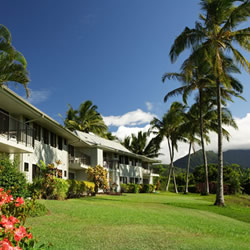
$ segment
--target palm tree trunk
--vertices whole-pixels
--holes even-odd
[[[167,138],[168,142],[169,151],[171,163],[169,169],[169,171],[168,178],[166,186],[166,191],[168,191],[171,177],[172,173],[172,152],[170,144],[170,142],[169,138]]]
[[[221,105],[221,93],[220,82],[218,78],[216,83],[217,93],[217,103],[218,123],[218,167],[217,186],[216,200],[214,204],[215,205],[220,206],[224,206],[224,196],[223,177],[223,161],[222,142],[222,124]]]
[[[190,141],[189,150],[188,159],[186,173],[186,182],[185,189],[184,193],[187,194],[188,192],[188,188],[189,174],[190,163],[191,155],[191,150],[192,144]]]
[[[178,193],[178,191],[176,183],[175,175],[173,162],[174,160],[174,147],[172,142],[172,157],[171,164],[173,179],[175,191],[175,193]]]
[[[204,165],[205,183],[205,192],[204,190],[203,194],[208,195],[209,193],[209,186],[208,173],[207,158],[205,148],[204,138],[203,131],[204,131],[203,126],[204,128],[203,120],[203,116],[202,111],[203,103],[202,98],[203,100],[202,91],[200,88],[199,93],[199,97],[200,106],[199,104],[200,112],[200,132],[201,142],[203,157]]]

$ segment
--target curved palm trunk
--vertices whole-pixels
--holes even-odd
[[[172,174],[173,175],[173,179],[175,191],[175,193],[178,193],[178,191],[176,183],[174,168],[173,162],[174,158],[174,147],[172,142],[171,141],[171,146],[170,148],[170,143],[168,140],[169,147],[171,150],[170,149],[171,155],[171,161],[170,168],[169,172],[168,179],[166,187],[166,191],[168,191],[169,186],[171,178]]]
[[[168,144],[170,157],[171,163],[169,169],[168,179],[167,182],[166,187],[166,191],[168,191],[171,177],[172,173],[172,163],[173,161],[172,156],[172,152],[170,144],[170,141],[168,137],[167,141],[168,139]]]
[[[185,189],[184,193],[187,194],[188,192],[188,188],[189,174],[190,163],[191,155],[191,151],[192,143],[190,142],[189,146],[189,150],[188,159],[186,173],[186,182]]]
[[[203,90],[199,90],[199,94],[200,110],[200,132],[201,142],[203,157],[204,165],[205,183],[205,192],[204,190],[203,194],[208,195],[209,193],[209,186],[208,173],[207,158],[205,148],[204,138],[203,131],[204,124],[203,123],[203,116],[202,111],[203,103],[202,98],[203,100],[202,91]]]
[[[223,177],[223,161],[222,142],[222,124],[221,105],[221,92],[219,79],[218,78],[216,83],[217,93],[217,103],[218,123],[218,167],[217,186],[216,200],[214,204],[214,205],[223,206],[224,206],[224,196]]]

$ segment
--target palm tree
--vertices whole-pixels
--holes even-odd
[[[97,106],[93,105],[91,101],[87,100],[80,105],[78,110],[74,110],[69,104],[69,108],[66,114],[66,118],[64,121],[65,127],[73,131],[73,130],[77,130],[82,131],[87,133],[91,132],[98,135],[103,136],[104,136],[108,133],[107,131],[107,127],[104,122],[102,117],[97,111]]]
[[[162,120],[155,118],[151,121],[152,129],[153,132],[157,134],[158,140],[158,141],[162,140],[166,137],[167,139],[169,151],[170,159],[170,164],[168,178],[166,188],[167,192],[169,187],[171,176],[173,176],[174,185],[175,189],[175,192],[178,193],[178,192],[175,179],[174,166],[173,164],[174,160],[174,156],[175,150],[178,151],[178,141],[185,141],[185,138],[184,138],[180,129],[181,126],[184,122],[184,114],[185,106],[182,104],[178,102],[174,102],[171,106],[167,113],[163,116]]]
[[[29,96],[29,91],[27,86],[29,81],[28,72],[26,69],[27,65],[26,59],[25,59],[23,55],[14,48],[11,43],[11,35],[9,31],[4,25],[0,24],[0,86],[4,84],[7,86],[8,82],[13,82],[22,84],[25,88],[27,97]]]
[[[249,72],[249,63],[245,57],[232,44],[236,43],[241,47],[249,51],[250,47],[249,39],[250,35],[250,27],[236,30],[236,29],[242,22],[247,21],[250,14],[250,0],[241,1],[241,5],[235,6],[234,4],[237,0],[201,0],[201,7],[205,14],[206,15],[199,15],[202,22],[196,22],[194,29],[185,28],[183,32],[177,37],[170,51],[170,58],[173,63],[177,58],[186,48],[190,48],[193,50],[188,60],[192,62],[194,58],[200,58],[201,63],[206,63],[210,65],[216,80],[217,98],[218,126],[218,172],[217,191],[215,205],[224,206],[223,177],[223,163],[222,140],[221,90],[221,85],[223,85],[227,88],[231,89],[231,83],[227,76],[223,66],[223,57],[225,53],[231,52],[236,62],[240,64]]]
[[[160,144],[158,141],[159,137],[151,138],[153,139],[149,140],[149,132],[145,132],[139,131],[137,135],[133,134],[124,138],[123,142],[121,142],[125,147],[131,151],[136,154],[143,155],[150,158],[154,158],[159,156]]]
[[[208,100],[207,96],[211,97],[216,96],[215,88],[212,86],[215,86],[215,78],[213,74],[211,74],[212,70],[208,64],[199,63],[201,62],[197,59],[193,60],[192,64],[187,60],[183,63],[182,67],[182,71],[179,73],[165,73],[162,79],[164,83],[168,79],[176,79],[182,83],[182,86],[171,91],[163,98],[165,102],[171,97],[182,93],[184,103],[187,103],[187,98],[193,90],[198,90],[198,96],[197,100],[199,109],[199,125],[197,124],[200,128],[200,134],[203,157],[205,178],[205,189],[204,194],[209,194],[209,188],[208,173],[207,160],[204,139],[204,116],[202,111],[204,106]],[[223,68],[224,66],[228,79],[230,80],[232,88],[231,90],[226,89],[221,86],[222,95],[223,99],[223,104],[226,105],[226,100],[232,101],[231,95],[242,98],[238,93],[242,93],[243,88],[239,81],[230,74],[233,73],[240,73],[239,69],[235,66],[230,58],[224,57]],[[186,68],[188,64],[189,69]],[[192,67],[189,66],[192,65]]]
[[[188,156],[188,160],[186,170],[186,182],[185,189],[184,193],[188,193],[189,172],[190,167],[191,153],[191,151],[192,147],[194,152],[194,144],[196,143],[200,145],[201,144],[199,139],[196,137],[200,135],[199,126],[199,116],[197,112],[198,110],[199,112],[199,108],[197,104],[193,104],[190,108],[187,113],[184,114],[184,118],[185,122],[183,124],[180,129],[184,136],[187,140],[189,144]]]

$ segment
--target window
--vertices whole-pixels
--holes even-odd
[[[68,152],[70,156],[74,157],[74,147],[72,145],[68,145]]]
[[[130,177],[130,183],[134,183],[133,184],[135,183],[135,178],[134,177]]]
[[[9,131],[9,113],[6,111],[2,109],[0,109],[0,133],[5,133]]]
[[[52,132],[50,134],[50,144],[52,147],[56,147],[56,134]]]
[[[64,139],[64,145],[67,145],[67,141],[68,140]]]
[[[29,172],[29,163],[25,162],[24,165],[24,170],[25,172]]]
[[[40,169],[36,164],[32,164],[32,180],[35,180],[33,179],[40,176]]]
[[[71,180],[75,179],[75,173],[73,173],[69,172],[69,179]]]
[[[58,136],[58,149],[61,150],[63,149],[63,141],[62,137]]]
[[[67,177],[67,171],[64,171],[64,177]]]
[[[45,144],[49,144],[49,131],[47,129],[43,128],[43,141]]]
[[[120,177],[120,182],[124,184],[127,184],[127,177]]]
[[[35,123],[33,123],[34,133],[34,139],[38,141],[41,141],[41,126]]]
[[[129,164],[129,160],[128,156],[125,156],[125,164],[128,165]]]

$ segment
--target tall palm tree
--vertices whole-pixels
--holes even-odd
[[[182,104],[178,102],[174,102],[171,106],[167,113],[163,116],[162,120],[155,118],[151,121],[152,129],[153,132],[157,134],[158,140],[158,141],[162,140],[161,141],[165,138],[167,139],[169,150],[170,160],[170,164],[168,178],[166,188],[167,192],[169,187],[171,176],[173,176],[174,185],[175,189],[175,192],[178,193],[178,192],[175,179],[174,166],[173,164],[174,160],[174,156],[175,150],[178,151],[178,141],[185,141],[185,139],[180,129],[181,126],[184,122],[184,114],[185,106]]]
[[[66,118],[64,121],[65,127],[73,131],[73,130],[77,130],[82,131],[87,133],[91,132],[98,135],[103,136],[108,133],[107,132],[107,127],[104,122],[102,117],[97,111],[97,106],[93,105],[91,101],[87,100],[80,105],[78,110],[74,110],[69,104],[69,108],[66,114]]]
[[[29,91],[27,86],[29,81],[28,72],[26,68],[27,64],[26,60],[23,55],[12,46],[11,41],[12,41],[10,32],[9,31],[4,25],[0,24],[0,86],[4,84],[6,85],[10,82],[13,82],[22,84],[25,88],[27,97],[29,96]]]
[[[191,155],[191,150],[193,147],[193,152],[194,150],[194,144],[196,143],[200,145],[201,144],[200,141],[197,136],[201,135],[200,134],[199,125],[199,116],[197,112],[197,109],[199,112],[199,108],[197,104],[193,104],[189,109],[184,115],[184,119],[185,121],[181,127],[180,129],[184,136],[187,140],[189,144],[188,157],[188,159],[186,169],[186,183],[184,193],[188,193],[189,174]]]
[[[145,132],[139,131],[137,135],[136,134],[132,134],[130,138],[130,136],[125,137],[122,143],[125,147],[131,151],[136,154],[143,155],[150,158],[154,158],[159,156],[160,144],[158,140],[159,140],[159,137],[155,137],[149,140],[149,132]]]
[[[199,121],[201,144],[203,156],[205,179],[205,189],[204,194],[209,194],[209,189],[208,172],[207,161],[204,138],[204,122],[203,107],[206,103],[208,101],[207,97],[212,98],[216,96],[215,83],[215,78],[212,72],[212,68],[208,64],[200,63],[199,58],[195,60],[193,58],[192,65],[188,60],[184,61],[182,67],[182,71],[179,73],[165,73],[162,79],[164,83],[168,79],[175,79],[182,83],[182,86],[171,91],[163,98],[165,102],[171,97],[182,93],[184,103],[187,103],[187,98],[192,91],[198,90],[198,96],[197,100],[199,109]],[[235,66],[230,58],[224,57],[223,68],[224,66],[226,74],[231,83],[232,89],[229,90],[224,88],[221,86],[222,95],[223,99],[223,104],[226,105],[226,101],[232,101],[231,95],[242,98],[239,93],[242,93],[243,88],[239,81],[230,74],[233,73],[240,73],[239,69]]]
[[[236,62],[240,64],[249,72],[249,63],[245,57],[232,44],[236,43],[240,46],[248,51],[250,50],[250,45],[249,41],[250,35],[250,27],[236,30],[237,28],[242,22],[247,21],[250,14],[250,0],[242,0],[240,4],[236,6],[234,3],[240,1],[232,0],[201,0],[201,8],[205,13],[205,15],[200,15],[201,22],[196,22],[194,29],[185,28],[183,32],[177,37],[170,51],[170,58],[173,63],[186,48],[191,48],[192,52],[188,60],[192,62],[194,58],[200,58],[201,62],[209,64],[213,70],[214,75],[216,80],[217,98],[218,126],[218,172],[217,191],[215,205],[224,206],[223,175],[223,163],[222,140],[221,89],[221,85],[223,85],[227,88],[231,88],[231,83],[227,76],[223,66],[223,55],[229,52],[232,54]]]

